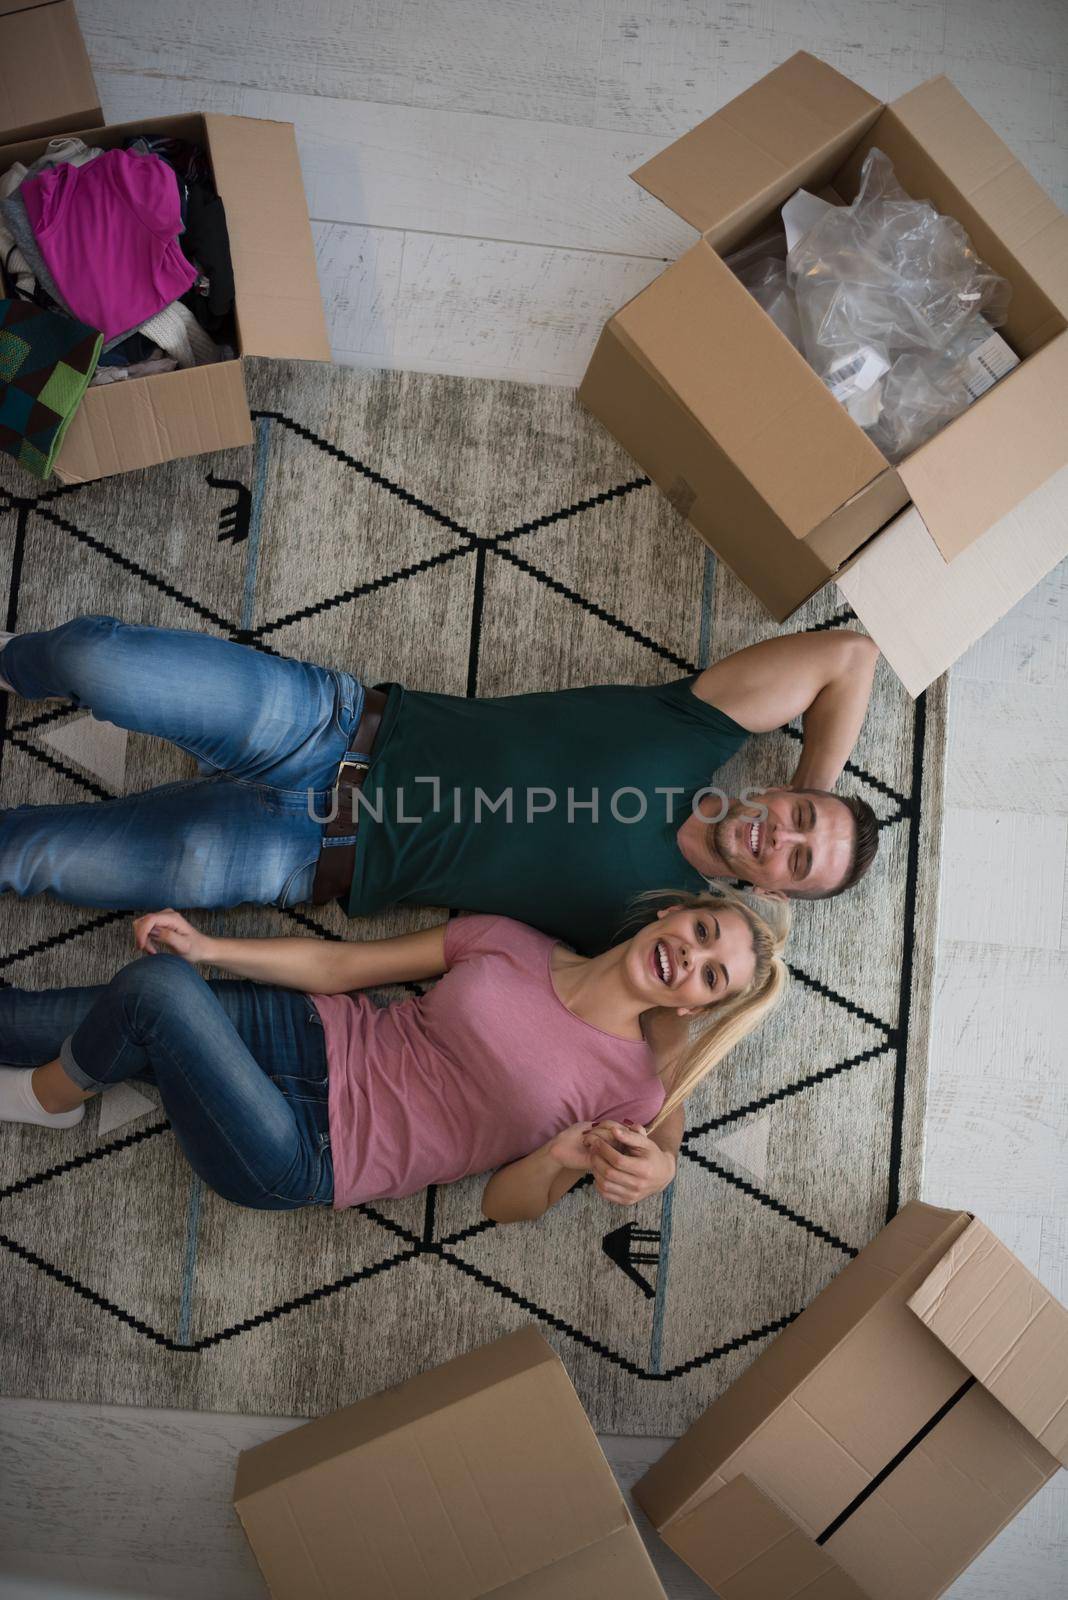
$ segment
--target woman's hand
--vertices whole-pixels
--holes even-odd
[[[666,1188],[675,1176],[676,1160],[674,1155],[661,1149],[640,1126],[616,1123],[602,1123],[590,1129],[583,1140],[588,1153],[597,1191],[609,1202],[620,1205],[635,1205]]]
[[[164,951],[178,955],[191,963],[203,963],[210,960],[211,940],[191,925],[184,916],[173,910],[167,909],[146,914],[136,919],[133,924],[135,945],[144,953],[155,954]]]
[[[590,1121],[577,1123],[566,1129],[551,1142],[548,1148],[549,1157],[567,1169],[587,1172],[592,1170],[590,1153],[585,1144],[585,1136],[594,1126]]]

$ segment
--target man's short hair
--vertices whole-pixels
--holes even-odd
[[[833,898],[852,888],[869,870],[877,854],[879,840],[878,821],[870,805],[860,798],[835,795],[835,799],[845,806],[853,817],[855,826],[852,856],[848,872],[836,887],[810,898]]]

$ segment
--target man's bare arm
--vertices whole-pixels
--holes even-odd
[[[830,631],[822,633],[789,635],[750,646],[710,666],[697,678],[695,693],[752,732],[768,732],[802,716],[804,748],[791,782],[794,788],[833,789],[857,741],[869,700],[879,648],[867,636],[847,631]]]

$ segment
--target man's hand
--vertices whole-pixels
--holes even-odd
[[[596,1125],[584,1137],[597,1190],[608,1202],[620,1205],[635,1205],[666,1188],[674,1179],[676,1167],[675,1154],[663,1150],[639,1126],[612,1122]]]
[[[138,949],[151,955],[162,951],[179,955],[191,963],[207,963],[210,959],[211,940],[191,925],[184,916],[173,910],[168,909],[145,914],[133,922],[134,940]]]

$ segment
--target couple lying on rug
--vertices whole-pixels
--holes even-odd
[[[29,699],[64,698],[123,728],[161,735],[196,757],[205,776],[100,804],[16,807],[0,817],[0,888],[98,906],[279,904],[340,897],[351,916],[394,903],[439,904],[478,913],[398,938],[359,942],[209,939],[173,910],[149,913],[134,924],[140,959],[103,986],[42,991],[0,989],[0,1119],[67,1128],[82,1118],[84,1099],[127,1078],[154,1082],[189,1164],[223,1197],[250,1208],[344,1207],[497,1168],[485,1189],[484,1211],[499,1221],[539,1216],[588,1171],[606,1201],[633,1205],[672,1181],[687,1093],[773,1007],[783,990],[784,901],[836,895],[857,882],[876,854],[876,821],[865,803],[830,793],[853,747],[868,703],[877,650],[855,633],[798,634],[750,647],[689,678],[655,687],[601,687],[481,700],[361,686],[352,676],[205,636],[86,616],[54,629],[3,640],[0,686]],[[803,752],[792,785],[730,800],[709,779],[749,736],[803,716]],[[441,977],[429,992],[382,1009],[350,991]],[[740,877],[759,892],[759,912],[713,878]],[[195,964],[218,966],[249,981],[204,981]],[[614,942],[644,899],[643,926]],[[648,896],[673,883],[654,913]]]

